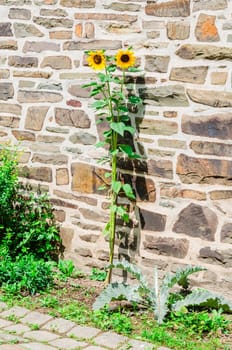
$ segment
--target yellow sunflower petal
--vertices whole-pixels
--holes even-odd
[[[136,59],[133,51],[129,50],[119,50],[117,54],[116,55],[116,64],[119,68],[124,69],[126,69],[130,67],[134,66],[135,62]]]
[[[87,60],[90,67],[96,70],[101,70],[105,68],[106,64],[106,60],[104,55],[102,51],[98,50],[99,51],[90,51]]]

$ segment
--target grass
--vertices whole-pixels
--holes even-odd
[[[169,347],[173,350],[229,350],[232,339],[231,332],[232,328],[229,320],[219,311],[214,311],[210,314],[205,311],[191,312],[184,311],[168,317],[164,324],[158,325],[154,319],[153,311],[139,308],[135,305],[124,303],[113,302],[108,309],[97,311],[92,311],[92,305],[96,297],[104,286],[103,282],[92,280],[88,277],[73,277],[62,278],[62,276],[58,276],[54,288],[40,294],[29,296],[14,295],[1,291],[0,296],[1,300],[7,302],[9,306],[17,305],[49,314],[56,317],[61,317],[75,322],[81,325],[93,326],[106,331],[111,330],[132,338],[149,341],[154,345],[154,349],[159,346],[165,346]]]

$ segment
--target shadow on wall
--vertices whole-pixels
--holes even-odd
[[[121,158],[119,161],[119,165],[118,178],[122,181],[131,185],[136,195],[136,202],[129,202],[127,198],[123,197],[119,197],[118,201],[128,205],[128,210],[130,213],[130,222],[126,223],[119,219],[117,221],[117,234],[118,254],[118,260],[124,259],[130,262],[134,262],[136,254],[138,257],[141,238],[141,230],[144,226],[144,219],[142,214],[136,203],[139,201],[149,201],[150,195],[145,176],[148,172],[145,149],[139,141],[138,132],[139,134],[139,126],[142,122],[145,114],[145,106],[143,102],[141,105],[129,105],[130,117],[128,124],[134,127],[136,131],[134,138],[128,131],[125,135],[119,142],[128,144],[132,147],[133,151],[140,155],[140,159]],[[135,95],[141,98],[140,91],[140,87],[144,92],[145,88],[145,80],[143,76],[138,76],[136,77],[130,76],[126,78],[127,89],[128,95]],[[127,272],[123,270],[123,276],[124,282],[127,278]]]

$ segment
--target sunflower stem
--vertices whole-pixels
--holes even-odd
[[[111,195],[110,213],[109,230],[109,262],[110,266],[108,271],[107,280],[107,284],[111,284],[112,274],[112,266],[114,255],[115,238],[116,232],[116,218],[117,214],[115,208],[117,205],[117,200],[118,196],[113,189],[113,185],[117,178],[117,157],[116,152],[118,144],[118,135],[113,129],[112,131],[111,146],[110,151],[112,155],[111,164],[111,191],[110,189]],[[116,118],[115,118],[113,106],[109,75],[108,71],[106,69],[106,74],[108,78],[107,80],[108,102],[109,113],[111,118],[111,121],[114,122]]]

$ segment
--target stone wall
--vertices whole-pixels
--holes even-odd
[[[154,1],[130,0],[0,0],[0,135],[2,143],[10,139],[24,150],[21,159],[21,173],[34,185],[40,184],[41,188],[49,191],[56,210],[56,216],[62,226],[61,230],[67,257],[72,258],[80,268],[105,265],[107,258],[107,243],[101,233],[107,219],[106,198],[97,189],[103,178],[104,169],[99,167],[96,160],[105,152],[94,147],[98,136],[93,113],[87,91],[80,88],[95,75],[87,66],[84,51],[90,49],[105,49],[113,54],[121,47],[133,46],[144,76],[136,79],[138,91],[144,100],[144,109],[131,116],[137,126],[136,144],[143,156],[140,161],[120,165],[136,189],[138,201],[131,227],[119,227],[118,248],[119,254],[137,262],[147,273],[155,263],[163,270],[175,270],[178,265],[199,264],[207,267],[208,271],[201,276],[203,283],[230,290],[232,283],[231,271],[232,261],[232,95],[231,88],[232,30],[232,0],[160,0]]]

